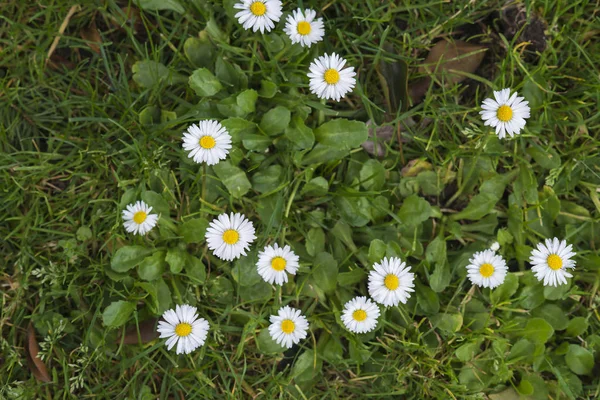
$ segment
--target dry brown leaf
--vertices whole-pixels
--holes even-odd
[[[30,324],[27,330],[27,354],[28,364],[31,371],[34,376],[38,381],[45,382],[52,382],[46,366],[41,359],[37,357],[39,352],[39,348],[38,343],[35,336],[35,331],[32,325]]]
[[[152,319],[144,321],[139,324],[139,339],[138,336],[138,330],[136,326],[131,327],[125,331],[125,336],[122,343],[126,344],[136,344],[140,343],[140,338],[142,343],[147,343],[159,337],[158,333],[156,329],[158,318],[152,318]]]
[[[87,27],[82,29],[80,32],[81,37],[86,41],[91,50],[100,55],[100,47],[102,40],[98,30],[94,21]]]
[[[486,47],[472,44],[460,40],[450,41],[444,39],[435,44],[429,53],[423,64],[419,68],[419,73],[427,74],[436,76],[437,80],[444,82],[446,86],[450,86],[460,82],[468,77],[463,73],[471,74],[479,67],[484,57]]]

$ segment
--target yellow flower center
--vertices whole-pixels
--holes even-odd
[[[308,35],[311,31],[311,25],[310,23],[305,21],[302,21],[298,23],[297,28],[297,32],[301,35]]]
[[[295,331],[295,326],[294,322],[288,319],[285,320],[283,320],[281,324],[281,329],[284,333],[289,334]]]
[[[397,289],[399,285],[399,280],[397,276],[393,274],[388,274],[385,278],[384,283],[385,287],[390,290],[393,291]]]
[[[175,334],[180,337],[185,337],[191,334],[192,328],[191,324],[185,323],[179,323],[175,328]]]
[[[353,319],[360,322],[360,321],[364,321],[367,317],[367,313],[363,310],[359,309],[360,310],[355,310],[352,315]]]
[[[216,141],[215,140],[212,136],[206,135],[204,136],[202,136],[199,141],[200,146],[205,149],[211,149],[216,145]]]
[[[326,70],[324,74],[324,79],[327,83],[331,85],[335,84],[340,80],[340,76],[338,71],[332,68],[327,70]]]
[[[557,270],[561,269],[563,265],[563,261],[562,260],[559,256],[555,254],[552,254],[548,256],[547,261],[549,267],[553,270]]]
[[[256,1],[251,4],[250,9],[251,13],[255,15],[256,16],[261,16],[265,14],[267,10],[266,11],[266,7],[264,3],[259,1]]]
[[[283,271],[285,268],[287,263],[285,259],[279,256],[272,259],[271,264],[272,268],[277,271]]]
[[[143,211],[139,211],[135,213],[133,217],[133,221],[137,224],[141,224],[145,221],[147,217],[147,213]]]
[[[491,264],[487,263],[485,263],[481,265],[479,270],[481,275],[484,277],[488,278],[493,275],[495,269],[494,268]]]
[[[236,230],[230,229],[223,233],[223,241],[228,244],[232,245],[237,243],[239,239],[239,234]]]
[[[497,117],[500,121],[505,122],[507,122],[511,120],[513,115],[513,110],[509,107],[511,106],[503,105],[497,109]]]

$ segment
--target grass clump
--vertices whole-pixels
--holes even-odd
[[[3,6],[0,27],[0,140],[2,271],[0,397],[11,398],[339,398],[598,398],[599,319],[597,314],[599,277],[600,162],[597,109],[600,85],[597,72],[600,50],[595,34],[595,4],[586,1],[521,4],[457,1],[449,3],[353,1],[283,3],[284,16],[273,31],[263,34],[244,30],[235,18],[234,1],[164,2],[166,9],[154,10],[150,1],[75,5],[60,0],[37,6],[15,3]],[[368,295],[368,274],[383,257],[399,257],[413,268],[415,291],[405,304],[384,309],[374,330],[361,335],[348,332],[341,320],[344,304],[356,296]],[[192,304],[211,325],[205,344],[190,355],[177,355],[156,338],[157,318],[176,304]],[[226,263],[209,252],[204,236],[207,226],[218,214],[240,212],[255,224],[257,235],[247,256]],[[508,86],[528,99],[532,114],[520,136],[500,140],[480,119],[481,101]],[[339,53],[357,73],[356,88],[339,102],[321,101],[308,90],[308,66],[318,55]],[[554,236],[567,241],[575,250],[576,269],[566,285],[545,288],[532,274],[529,256],[538,243]],[[233,137],[228,159],[211,166],[197,165],[182,148],[182,131],[204,119],[218,119]],[[288,244],[301,261],[297,272],[284,286],[270,286],[255,270],[259,252],[272,243]],[[496,243],[509,271],[503,284],[493,290],[472,286],[466,276],[470,257]],[[314,9],[324,21],[325,39],[307,49],[291,43],[283,32],[284,17],[297,7]],[[268,336],[269,318],[285,305],[300,309],[310,325],[306,338],[290,349],[283,349]],[[160,215],[157,226],[143,237],[125,232],[121,210],[141,199]]]

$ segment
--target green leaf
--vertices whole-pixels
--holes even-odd
[[[169,85],[182,80],[182,77],[174,73],[161,63],[150,60],[145,60],[143,61],[139,61],[134,64],[132,68],[133,76],[133,80],[139,85],[145,88],[151,88],[165,80]]]
[[[184,265],[185,265],[188,254],[179,248],[175,247],[168,250],[166,255],[165,260],[169,266],[170,271],[175,274],[180,273],[183,269]]]
[[[195,70],[189,78],[189,84],[190,86],[198,96],[205,97],[209,97],[214,95],[221,91],[223,87],[222,86],[218,79],[214,76],[212,72],[205,68],[202,68]]]
[[[117,272],[125,272],[133,268],[137,265],[147,256],[153,251],[145,247],[136,245],[131,246],[125,246],[118,249],[113,257],[111,261],[111,269]]]
[[[315,197],[319,197],[323,196],[327,194],[329,190],[329,185],[327,180],[320,176],[310,180],[303,188],[301,192],[302,196]]]
[[[202,261],[198,258],[188,254],[188,260],[185,267],[185,271],[188,276],[193,280],[195,284],[203,284],[206,279],[206,270],[205,266]]]
[[[541,318],[533,318],[528,321],[526,326],[522,332],[523,337],[532,341],[536,343],[545,343],[551,338],[554,333],[554,330],[550,324]]]
[[[244,171],[237,167],[232,165],[228,159],[213,166],[213,170],[234,198],[240,198],[246,194],[250,190],[252,186],[247,177]]]
[[[356,268],[351,271],[339,273],[337,281],[340,286],[348,286],[356,284],[366,279],[367,274],[364,270],[359,268]]]
[[[172,300],[172,296],[169,288],[162,278],[156,281],[156,287],[158,307],[156,314],[161,315],[167,310],[171,308]]]
[[[236,64],[231,63],[225,60],[224,57],[217,57],[215,69],[215,73],[220,82],[231,87],[237,91],[247,88],[248,84],[248,77],[244,71]],[[207,31],[211,36],[211,30],[214,31],[219,29],[214,23],[216,29],[211,29],[211,20],[207,25]],[[219,31],[215,36],[222,36],[225,40],[228,36]],[[244,92],[254,92],[258,98],[258,94],[253,90]],[[256,101],[255,97],[254,101]]]
[[[205,237],[206,230],[209,224],[206,218],[194,218],[196,219],[191,219],[183,223],[179,228],[179,232],[183,237],[184,242],[188,244],[193,243],[199,243],[203,241]]]
[[[125,324],[129,319],[132,313],[136,308],[135,303],[121,300],[113,302],[105,309],[102,316],[104,325],[110,328],[114,328],[119,327]]]
[[[426,260],[431,263],[445,263],[447,259],[447,251],[446,242],[443,236],[437,236],[434,240],[429,243],[425,252]]]
[[[165,255],[165,251],[158,251],[150,256],[145,258],[138,266],[138,274],[142,280],[152,281],[160,277],[166,268]]]
[[[279,165],[275,164],[268,167],[268,168],[260,170],[252,176],[252,186],[257,192],[262,193],[266,193],[274,190],[278,188],[281,182],[281,178],[283,173],[283,168]]]
[[[509,272],[506,276],[504,282],[490,293],[490,299],[493,304],[497,305],[501,303],[510,299],[512,295],[514,295],[518,289],[519,285],[518,277],[516,275]]]
[[[568,324],[566,330],[566,336],[572,337],[576,337],[581,335],[587,331],[589,325],[587,319],[584,317],[576,317],[571,319]]]
[[[421,308],[425,314],[429,315],[433,315],[438,313],[440,308],[439,299],[438,295],[430,288],[419,283],[416,284],[415,291],[417,295],[417,303]]]
[[[310,128],[306,126],[303,120],[299,116],[293,117],[289,126],[285,130],[284,134],[291,142],[295,144],[296,148],[301,149],[307,149],[312,147],[314,143],[315,139],[314,133]]]
[[[302,165],[320,164],[331,161],[339,160],[348,155],[349,151],[341,148],[337,146],[328,146],[318,143],[301,161]]]
[[[479,353],[482,350],[480,349],[482,340],[480,339],[473,342],[469,342],[462,345],[456,349],[455,354],[458,359],[463,362],[467,362],[473,359],[475,355]]]
[[[368,258],[371,263],[376,263],[381,261],[385,257],[387,248],[387,244],[379,239],[373,239],[370,244],[368,254]]]
[[[211,278],[208,282],[208,294],[211,299],[219,303],[224,304],[231,304],[234,298],[234,289],[232,284],[229,279],[221,275],[214,278]]]
[[[517,341],[512,347],[506,359],[509,361],[517,360],[518,359],[527,360],[531,358],[535,349],[535,344],[529,340],[522,338]]]
[[[315,258],[313,262],[312,274],[314,283],[326,293],[334,291],[337,285],[338,270],[338,266],[337,262],[332,255],[326,252],[320,252]]]
[[[248,134],[243,137],[242,143],[247,150],[251,150],[259,152],[263,152],[274,142],[271,138],[265,135],[261,134]]]
[[[177,0],[136,0],[137,5],[143,10],[149,11],[164,10],[170,10],[182,14],[186,11]]]
[[[257,127],[255,123],[246,119],[242,118],[235,117],[231,117],[221,121],[221,123],[227,130],[232,137],[232,142],[236,143],[240,143],[247,135],[252,135],[256,133]],[[269,138],[269,146],[271,142]]]
[[[473,197],[465,209],[451,216],[451,219],[456,220],[462,219],[477,220],[481,218],[490,213],[499,200],[499,198],[489,193],[484,192],[477,195]]]
[[[236,102],[240,109],[247,114],[255,112],[255,105],[258,98],[258,93],[254,90],[250,89],[244,91],[237,96]]]
[[[287,350],[272,339],[269,332],[267,328],[262,329],[257,338],[257,344],[258,348],[262,353],[267,354],[271,354],[282,353]]]
[[[532,316],[542,318],[552,326],[554,330],[565,330],[569,322],[565,312],[558,306],[554,304],[545,304],[537,308],[532,311]]]
[[[417,175],[417,181],[423,195],[430,196],[438,196],[443,189],[444,185],[438,177],[437,173],[433,171],[423,171]]]
[[[260,97],[267,98],[273,98],[277,92],[278,90],[277,85],[273,82],[266,80],[262,80],[261,83],[261,87],[258,93]]]
[[[252,286],[257,284],[262,281],[263,281],[262,277],[258,274],[256,265],[258,260],[256,253],[252,252],[246,257],[242,257],[234,262],[234,265],[231,271],[231,274],[234,280],[241,286]]]
[[[316,128],[314,132],[317,142],[323,145],[346,150],[349,150],[357,147],[367,140],[368,136],[368,130],[365,124],[359,121],[351,121],[344,119],[336,119],[325,123],[317,128]]]
[[[290,374],[293,379],[298,383],[314,381],[320,374],[322,366],[322,360],[318,357],[316,357],[316,364],[315,361],[315,356],[313,350],[307,350],[299,356],[296,360],[293,366]]]
[[[586,375],[590,374],[594,366],[594,358],[592,353],[588,350],[578,345],[570,344],[568,351],[565,357],[566,363],[570,370],[579,375]]]
[[[318,227],[310,229],[306,237],[306,247],[307,253],[311,256],[315,256],[319,253],[324,251],[325,237],[324,230]]]
[[[202,31],[199,38],[193,37],[188,37],[184,43],[184,52],[189,61],[196,67],[210,67],[214,65],[215,51],[215,46],[210,41],[206,31]]]
[[[455,313],[441,313],[431,317],[431,320],[435,328],[437,328],[446,333],[453,333],[458,332],[462,326],[463,322],[463,318],[461,314]]]
[[[382,189],[385,183],[385,176],[386,172],[384,167],[378,160],[370,159],[363,165],[360,171],[360,175],[361,185],[367,190],[374,191],[378,191]]]
[[[91,239],[93,236],[91,229],[87,226],[82,226],[77,229],[76,234],[77,240],[81,241],[85,241]]]
[[[283,132],[288,126],[290,122],[291,118],[291,114],[290,110],[282,106],[278,106],[266,112],[263,116],[260,123],[260,127],[266,134],[270,136],[274,136],[279,134]]]
[[[158,213],[168,217],[170,213],[170,208],[168,202],[159,194],[153,191],[144,191],[141,195],[141,199],[150,206],[152,207],[152,213]]]
[[[557,168],[561,166],[561,160],[559,155],[554,149],[550,148],[547,151],[538,145],[533,142],[530,147],[526,151],[534,160],[536,164],[540,165],[543,169],[549,170]]]
[[[414,194],[405,199],[400,209],[397,214],[401,221],[405,224],[412,227],[416,226],[425,221],[432,215],[432,209],[429,203],[424,199]]]
[[[368,200],[364,197],[344,197],[340,196],[335,198],[335,204],[340,212],[342,219],[352,226],[359,227],[365,226],[369,222],[370,218],[369,209],[370,211]]]
[[[436,263],[434,271],[429,277],[430,286],[432,290],[438,293],[442,292],[449,284],[451,279],[451,275],[449,266],[445,262]]]

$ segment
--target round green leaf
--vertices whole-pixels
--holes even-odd
[[[554,304],[545,304],[537,308],[532,311],[532,316],[542,318],[545,320],[556,330],[563,330],[567,327],[568,323],[568,319],[564,311],[558,306]]]
[[[368,130],[364,122],[356,121],[351,121],[344,119],[337,119],[327,122],[315,129],[314,134],[317,142],[323,145],[341,149],[349,150],[357,147],[367,140],[368,136]]]
[[[169,266],[171,272],[176,274],[181,272],[186,262],[188,254],[177,247],[168,250],[165,260]]]
[[[589,325],[585,317],[576,317],[571,319],[568,324],[566,330],[566,335],[571,337],[575,337],[580,335],[587,331]]]
[[[214,95],[221,91],[223,87],[218,79],[214,76],[212,72],[205,68],[202,68],[195,70],[189,78],[188,82],[190,86],[195,92],[199,96],[205,97],[209,97]]]
[[[270,136],[274,136],[279,134],[283,132],[288,126],[290,122],[291,118],[291,114],[290,110],[282,106],[277,106],[264,114],[262,118],[259,126],[266,134]]]
[[[554,333],[554,330],[550,324],[545,320],[541,318],[531,318],[528,322],[525,328],[522,333],[523,337],[537,343],[546,343]]]
[[[334,291],[337,285],[338,267],[337,261],[333,257],[332,255],[326,252],[320,252],[315,258],[313,262],[312,274],[315,285],[322,289],[325,293]]]
[[[571,344],[567,353],[565,357],[566,362],[568,367],[575,373],[579,375],[585,375],[590,374],[594,366],[594,357],[590,351],[578,345]]]
[[[192,219],[185,222],[180,226],[179,232],[183,237],[184,243],[199,243],[203,241],[205,237],[205,233],[209,223],[205,218],[195,218],[197,219]]]
[[[158,251],[150,256],[145,258],[138,266],[138,274],[142,280],[152,281],[160,277],[166,268],[165,255],[165,251]]]
[[[125,246],[118,249],[113,257],[111,261],[111,267],[113,271],[120,272],[125,272],[133,268],[137,265],[148,255],[152,252],[152,249],[147,249],[146,247],[135,245],[130,246]]]
[[[121,301],[112,302],[104,311],[102,316],[103,318],[104,325],[108,327],[113,328],[119,327],[125,324],[128,320],[131,314],[136,308],[135,302],[131,302],[120,300]]]

